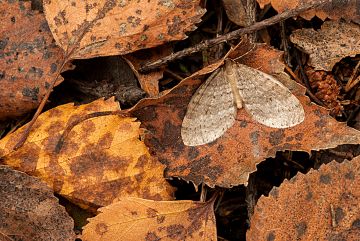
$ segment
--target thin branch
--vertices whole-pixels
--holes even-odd
[[[241,37],[242,35],[254,32],[285,20],[289,18],[294,17],[308,10],[320,7],[331,2],[333,0],[321,0],[319,1],[315,1],[310,4],[305,4],[297,9],[286,11],[275,16],[256,23],[248,27],[242,28],[229,33],[210,40],[206,40],[192,47],[177,52],[155,61],[146,63],[141,67],[139,68],[139,72],[146,72],[157,68],[169,62],[200,51],[218,44]]]

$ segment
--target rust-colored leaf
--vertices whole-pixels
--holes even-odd
[[[313,66],[317,70],[331,71],[334,65],[344,57],[353,56],[360,53],[360,25],[353,23],[348,23],[340,21],[327,21],[322,25],[321,30],[307,29],[301,29],[294,32],[290,37],[291,41],[297,45],[301,50],[310,55],[310,60],[309,65]]]
[[[136,1],[115,1],[111,0],[93,1],[72,0],[72,1],[50,0],[44,1],[44,11],[51,30],[58,45],[64,49],[70,59],[82,59],[100,56],[116,55],[129,53],[141,49],[153,47],[174,40],[178,40],[186,38],[185,32],[190,31],[195,29],[195,23],[199,22],[201,17],[206,11],[199,6],[199,1],[187,1],[177,0],[155,1],[142,0]]]
[[[185,240],[194,241],[203,240],[205,241],[216,240],[216,231],[215,216],[213,210],[214,199],[207,202],[183,201],[155,201],[136,198],[122,198],[117,202],[98,210],[102,213],[90,219],[90,223],[85,226],[83,233],[82,240],[87,241],[93,241],[100,240],[104,241],[121,240],[135,241],[142,240]]]
[[[360,133],[354,129],[347,127],[345,123],[340,123],[328,115],[328,111],[312,103],[304,94],[305,89],[288,78],[280,78],[285,75],[280,73],[277,77],[287,86],[300,101],[305,111],[305,122],[291,128],[283,129],[270,128],[253,121],[244,109],[238,110],[237,119],[235,123],[222,137],[207,145],[193,147],[185,146],[182,141],[180,134],[181,125],[189,102],[192,95],[201,83],[201,79],[193,78],[186,79],[166,95],[156,100],[145,100],[139,103],[131,112],[140,119],[143,125],[148,131],[145,141],[152,154],[157,156],[161,162],[168,166],[166,176],[176,176],[193,182],[197,185],[204,182],[210,186],[216,185],[226,187],[242,184],[246,184],[249,174],[256,170],[256,164],[269,157],[273,157],[277,151],[291,150],[308,152],[315,150],[331,148],[341,144],[360,143]],[[278,63],[278,56],[273,59],[268,59],[268,62]],[[248,58],[251,59],[251,54],[257,55],[250,52]],[[258,69],[266,69],[258,65]],[[263,65],[264,60],[258,64]]]
[[[360,158],[358,157],[350,161],[346,161],[340,164],[334,161],[329,164],[323,166],[318,170],[313,170],[305,175],[300,173],[289,181],[285,181],[279,188],[275,187],[270,193],[269,197],[261,197],[256,205],[254,214],[251,220],[250,229],[247,234],[247,240],[339,240],[359,240],[360,234]]]
[[[21,172],[13,170],[8,167],[0,165],[0,240],[27,240],[31,241],[46,240],[74,240],[75,236],[73,229],[74,223],[70,216],[66,213],[65,208],[58,204],[58,199],[53,195],[53,191],[38,179],[27,175]]]
[[[84,207],[90,206],[95,207],[108,205],[116,198],[129,195],[158,200],[171,200],[173,190],[163,177],[164,166],[149,155],[148,151],[143,142],[139,140],[141,134],[140,123],[133,118],[110,115],[100,116],[82,121],[73,127],[64,140],[62,147],[59,152],[58,144],[64,130],[70,125],[88,114],[93,114],[119,110],[119,104],[112,99],[105,101],[101,99],[86,105],[76,106],[68,104],[57,107],[42,114],[36,122],[25,144],[18,151],[12,151],[13,145],[17,143],[19,137],[26,125],[0,141],[0,152],[4,163],[27,173],[41,178],[58,193]]]
[[[63,52],[61,48],[57,47],[43,15],[30,9],[30,2],[16,1],[5,1],[0,3],[0,20],[1,24],[0,29],[0,119],[7,117],[19,116],[37,107],[48,88],[52,80],[56,77],[60,70],[63,57]],[[60,76],[57,81],[57,85],[63,80]]]
[[[323,20],[327,18],[337,20],[341,18],[348,20],[360,21],[360,16],[359,12],[360,10],[360,6],[357,0],[351,0],[349,1],[332,1],[319,9],[312,10],[302,13],[300,16],[308,20],[316,16]],[[281,13],[285,11],[298,8],[303,5],[310,4],[314,2],[314,0],[257,0],[257,1],[262,9],[265,5],[271,3],[272,7],[278,12]]]

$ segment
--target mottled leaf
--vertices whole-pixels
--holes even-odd
[[[98,210],[102,213],[91,219],[89,224],[85,226],[82,237],[83,241],[93,241],[100,240],[104,241],[121,240],[135,241],[142,240],[185,240],[192,241],[205,240],[203,241],[217,240],[216,235],[216,230],[215,217],[213,209],[214,199],[207,202],[183,201],[155,201],[136,198],[122,198],[117,202]]]
[[[359,240],[360,234],[360,158],[358,157],[350,161],[346,161],[340,164],[334,161],[329,164],[323,166],[318,170],[313,170],[305,175],[300,173],[289,181],[285,181],[280,187],[274,187],[270,193],[269,197],[262,196],[256,205],[254,214],[251,219],[250,229],[247,234],[247,240],[347,240]]]
[[[253,120],[244,109],[238,111],[235,124],[220,138],[208,145],[190,147],[183,144],[180,133],[181,125],[191,97],[202,82],[197,78],[189,78],[183,81],[166,95],[156,100],[145,100],[139,103],[131,112],[140,119],[143,125],[148,131],[145,141],[152,154],[157,156],[161,162],[167,165],[166,176],[176,176],[193,182],[197,185],[203,182],[211,186],[216,185],[226,187],[242,184],[246,184],[249,174],[256,170],[256,165],[266,158],[275,156],[276,151],[292,150],[309,152],[315,150],[331,148],[343,144],[360,143],[360,132],[348,127],[343,123],[338,122],[328,115],[328,111],[314,104],[306,97],[304,88],[300,86],[282,74],[278,74],[276,78],[282,81],[300,101],[305,111],[305,120],[300,125],[285,129],[279,129],[267,127]],[[277,59],[267,59],[268,63],[277,63]],[[254,58],[258,55],[249,53],[247,58]],[[263,64],[264,61],[259,61],[259,65]],[[262,66],[256,67],[262,70]]]
[[[313,29],[301,29],[294,32],[290,37],[291,41],[297,45],[301,50],[310,55],[310,60],[309,65],[313,66],[317,70],[331,71],[334,65],[343,58],[350,56],[355,56],[356,54],[360,54],[360,25],[353,23],[348,23],[340,21],[327,21],[322,25],[321,29],[317,31]]]
[[[142,131],[139,127],[140,123],[133,118],[110,115],[100,116],[105,111],[119,111],[119,104],[112,99],[105,101],[101,99],[86,105],[74,106],[70,104],[60,106],[43,113],[36,122],[25,144],[16,151],[12,151],[13,145],[17,143],[19,137],[26,125],[0,141],[0,154],[4,163],[27,173],[41,178],[58,193],[84,207],[90,206],[95,207],[108,205],[116,198],[129,195],[157,200],[171,200],[173,190],[163,177],[164,166],[149,155],[148,151],[143,142],[139,140]],[[59,151],[59,141],[65,129],[70,130],[65,138],[61,149]],[[91,114],[95,116],[100,112],[99,117],[84,120],[80,118]],[[72,123],[80,122],[69,129]]]
[[[19,116],[37,107],[52,81],[56,77],[60,70],[63,59],[63,50],[57,47],[43,15],[30,9],[30,2],[18,1],[2,1],[0,5],[0,20],[1,24],[0,29],[0,119],[7,117]],[[57,85],[63,80],[60,76],[57,81]]]
[[[195,29],[195,23],[200,22],[200,18],[206,11],[199,6],[199,1],[168,0],[156,1],[141,0],[137,1],[117,1],[111,0],[93,1],[95,0],[88,1],[74,0],[70,1],[52,0],[44,0],[44,11],[51,30],[58,45],[64,49],[70,59],[83,59],[100,56],[117,55],[129,53],[141,49],[153,47],[174,40],[178,40],[186,38],[185,32],[190,31]]]
[[[59,205],[58,200],[53,194],[53,191],[38,179],[27,175],[24,173],[17,171],[5,166],[0,166],[0,240],[8,241],[9,240],[26,240],[30,241],[47,240],[66,240],[73,241],[75,238],[74,227],[74,223],[70,216],[66,213],[65,208]]]
[[[358,0],[348,0],[344,1],[330,1],[324,6],[319,9],[311,10],[301,14],[300,16],[308,20],[316,16],[323,20],[327,18],[337,20],[341,18],[348,19],[346,20],[360,21],[360,6]],[[265,5],[271,3],[272,7],[278,12],[281,13],[285,11],[298,8],[303,5],[313,3],[319,0],[257,0],[257,1],[262,9]]]

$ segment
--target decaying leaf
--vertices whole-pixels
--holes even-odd
[[[290,89],[299,100],[305,110],[305,120],[300,124],[291,128],[283,129],[270,128],[253,121],[244,109],[238,111],[235,124],[220,138],[208,145],[193,147],[185,146],[182,141],[180,132],[181,124],[191,97],[202,82],[197,78],[189,78],[183,81],[166,95],[156,100],[143,100],[132,110],[133,114],[140,119],[143,125],[148,131],[145,141],[152,154],[157,156],[159,160],[167,166],[166,176],[176,176],[188,181],[192,181],[197,185],[203,182],[210,186],[216,185],[226,187],[242,184],[246,184],[249,174],[256,170],[256,164],[268,157],[273,157],[277,151],[291,150],[308,152],[315,150],[331,148],[341,144],[360,143],[360,133],[354,129],[347,127],[345,123],[340,123],[328,115],[327,110],[312,103],[304,94],[304,88],[287,78],[283,79],[280,73],[276,78],[281,81],[286,80],[283,84]],[[278,62],[273,59],[268,59],[266,64]],[[247,56],[251,59],[252,53],[255,59],[257,55],[251,52]],[[261,69],[262,61],[259,61],[257,69]]]
[[[4,163],[27,173],[41,178],[58,193],[64,196],[79,205],[95,207],[108,205],[116,198],[129,195],[156,200],[171,200],[173,190],[163,177],[164,166],[149,155],[148,151],[143,142],[139,140],[141,134],[140,123],[133,118],[110,115],[100,116],[82,121],[74,126],[65,138],[61,149],[59,150],[59,141],[65,129],[73,123],[90,114],[94,115],[108,111],[119,111],[119,104],[112,99],[105,101],[101,99],[89,104],[78,106],[68,104],[57,107],[42,114],[36,122],[25,144],[16,151],[12,151],[13,145],[17,143],[19,137],[26,125],[0,141],[0,154]]]
[[[27,112],[32,109],[37,107],[48,88],[51,81],[56,77],[60,70],[63,57],[63,52],[61,48],[57,47],[43,15],[30,9],[30,2],[18,1],[2,1],[0,5],[0,20],[1,24],[0,29],[0,119],[7,117],[18,116]],[[57,85],[63,80],[60,76],[57,81]]]
[[[192,241],[205,240],[203,241],[217,240],[216,235],[216,231],[215,216],[213,210],[214,199],[207,202],[183,201],[155,201],[136,198],[122,198],[117,202],[98,210],[102,213],[90,219],[90,223],[86,225],[83,232],[82,240],[87,241],[95,241],[100,240],[104,241],[121,240],[135,241],[142,240],[187,240]]]
[[[297,45],[301,50],[310,55],[310,61],[309,65],[313,66],[317,70],[331,71],[334,65],[344,57],[353,56],[360,53],[360,25],[353,23],[348,23],[340,21],[327,21],[322,25],[321,30],[316,31],[313,29],[301,29],[294,32],[290,37],[291,41]]]
[[[135,75],[137,78],[141,87],[148,95],[148,97],[158,97],[159,93],[159,81],[163,76],[164,71],[166,67],[161,67],[157,69],[147,73],[139,73],[138,70],[142,64],[147,63],[145,62],[156,60],[161,58],[171,53],[172,49],[169,45],[162,45],[161,47],[148,49],[125,55],[124,57],[127,61],[133,70]]]
[[[270,193],[269,197],[261,197],[256,205],[254,214],[251,220],[250,229],[247,234],[247,240],[339,240],[359,240],[360,234],[360,158],[358,157],[350,161],[345,161],[340,164],[334,161],[329,164],[323,166],[318,170],[313,170],[305,175],[300,173],[289,181],[285,181],[279,188],[275,187]]]
[[[113,1],[109,0],[95,1],[87,1],[77,0],[71,1],[51,0],[44,0],[44,11],[51,30],[58,45],[62,47],[71,59],[83,59],[100,56],[121,55],[141,49],[153,47],[174,40],[178,40],[186,38],[185,32],[190,31],[195,29],[195,23],[199,22],[201,17],[206,11],[199,6],[199,1],[184,1],[180,0],[164,1],[150,1],[146,0],[132,1]]]
[[[46,240],[67,240],[72,241],[76,238],[73,229],[74,223],[70,216],[66,213],[65,208],[60,205],[57,198],[53,195],[53,191],[38,179],[27,175],[24,173],[17,171],[5,166],[0,166],[0,240],[27,240],[31,241]]]
[[[358,0],[348,0],[344,1],[330,1],[324,6],[319,9],[314,10],[310,10],[301,14],[300,16],[308,20],[316,16],[323,20],[329,18],[335,20],[342,18],[347,20],[351,20],[359,22],[360,20],[360,6]],[[260,6],[260,8],[264,8],[265,5],[271,3],[272,7],[278,12],[281,13],[287,10],[294,9],[298,8],[303,5],[313,3],[315,0],[257,0]]]
[[[224,8],[229,19],[236,24],[243,27],[248,25],[248,21],[244,4],[243,4],[242,0],[222,0]]]
[[[184,144],[188,146],[194,146],[206,144],[215,140],[221,136],[234,124],[238,109],[244,108],[249,115],[251,115],[252,119],[266,126],[276,128],[288,128],[296,125],[302,122],[305,118],[304,111],[299,101],[288,89],[272,76],[245,65],[239,64],[230,60],[226,60],[224,66],[213,73],[197,90],[190,100],[181,128],[181,134]]]

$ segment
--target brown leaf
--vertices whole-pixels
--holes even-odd
[[[141,49],[153,47],[174,40],[178,40],[186,38],[185,32],[190,31],[195,29],[195,23],[199,22],[201,17],[206,11],[199,6],[199,1],[184,1],[180,0],[166,1],[150,1],[146,0],[132,1],[117,1],[105,0],[88,2],[90,1],[75,0],[71,2],[66,2],[59,0],[46,0],[44,3],[44,10],[51,30],[58,45],[64,49],[70,59],[83,59],[100,56],[117,55],[129,53]]]
[[[8,167],[0,165],[0,240],[31,240],[35,241],[42,240],[74,240],[75,236],[73,229],[74,223],[70,216],[66,213],[65,208],[59,205],[58,200],[53,194],[52,190],[39,180],[24,173],[13,170]]]
[[[98,210],[102,213],[90,219],[90,223],[85,226],[83,233],[82,240],[89,240],[93,241],[100,240],[126,240],[130,241],[147,240],[192,240],[196,241],[201,240],[216,240],[216,231],[215,216],[213,210],[214,199],[207,202],[183,201],[155,201],[136,198],[122,198],[117,202]]]
[[[0,23],[1,21],[0,33],[0,119],[7,117],[19,116],[38,106],[52,80],[56,77],[60,70],[63,57],[63,50],[56,46],[43,14],[30,10],[30,2],[16,1],[5,1],[0,4]],[[59,84],[63,79],[59,77],[56,84]]]
[[[334,65],[344,57],[353,56],[360,53],[360,26],[354,23],[348,23],[340,21],[327,21],[322,25],[321,30],[316,31],[313,29],[301,29],[294,32],[290,37],[291,41],[297,45],[301,50],[310,55],[310,61],[309,65],[313,66],[317,70],[331,71]]]
[[[167,165],[166,177],[175,176],[193,182],[197,185],[203,182],[210,186],[230,187],[235,185],[246,184],[249,174],[256,170],[256,164],[269,157],[273,157],[277,151],[291,150],[308,152],[315,150],[331,148],[341,144],[360,143],[360,133],[354,129],[350,128],[330,117],[325,109],[314,104],[304,95],[305,89],[288,78],[283,82],[299,99],[305,111],[305,122],[291,128],[283,129],[270,128],[253,121],[244,109],[238,110],[237,121],[222,137],[207,145],[193,147],[185,146],[182,141],[180,134],[181,125],[190,99],[192,95],[201,83],[201,79],[189,78],[182,82],[166,95],[156,100],[145,100],[139,103],[131,112],[140,119],[143,125],[148,131],[145,141],[152,154],[157,156],[161,162]]]
[[[243,27],[248,25],[248,22],[246,13],[245,8],[243,4],[242,0],[222,0],[224,8],[229,19],[236,24]]]
[[[148,97],[157,97],[159,94],[159,81],[163,76],[164,71],[166,67],[161,67],[157,69],[147,73],[139,73],[138,70],[141,66],[149,61],[156,60],[168,55],[171,53],[172,49],[169,45],[162,45],[161,48],[153,48],[135,52],[124,56],[124,58],[129,64],[133,70],[139,82],[141,87],[148,95]]]
[[[313,170],[305,175],[300,173],[289,181],[285,181],[279,188],[275,187],[270,193],[269,197],[261,197],[256,206],[254,214],[251,220],[250,229],[247,233],[247,240],[359,240],[360,234],[360,188],[360,158],[358,157],[350,161],[346,161],[340,164],[334,161],[329,164],[323,166],[318,170]]]
[[[301,14],[300,16],[308,20],[316,16],[323,20],[329,18],[335,20],[342,18],[347,20],[351,20],[359,22],[360,18],[359,10],[360,12],[360,7],[357,0],[351,0],[347,1],[331,1],[323,7],[321,9],[311,10]],[[289,10],[295,9],[301,6],[306,4],[310,4],[314,2],[314,0],[257,0],[260,6],[260,8],[264,8],[265,5],[271,3],[272,7],[279,13]]]
[[[119,110],[119,104],[112,99],[105,101],[101,99],[86,105],[76,106],[68,104],[57,107],[42,114],[37,120],[26,142],[19,150],[12,152],[12,146],[17,142],[19,135],[24,129],[26,125],[0,141],[0,151],[3,162],[29,174],[39,177],[43,180],[57,192],[79,205],[95,207],[108,205],[116,198],[129,195],[158,200],[171,200],[173,190],[163,177],[164,166],[149,155],[147,148],[139,138],[141,134],[140,123],[133,118],[110,115],[100,116],[82,121],[73,127],[64,140],[64,143],[59,153],[58,146],[59,140],[67,127],[84,116],[101,112]]]

